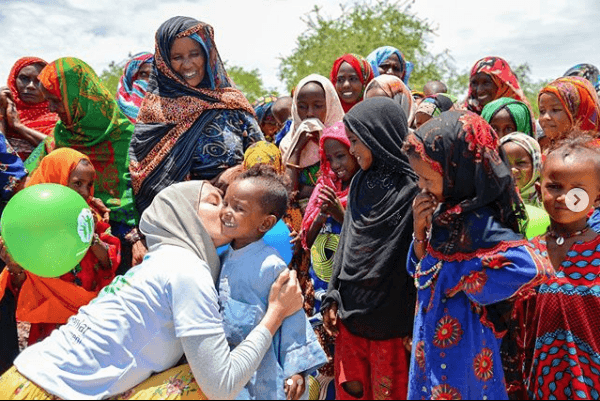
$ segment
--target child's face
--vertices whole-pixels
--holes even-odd
[[[372,154],[371,150],[353,133],[348,129],[346,129],[346,134],[351,144],[349,151],[350,154],[355,157],[361,169],[365,171],[371,167],[373,161]]]
[[[420,157],[414,156],[409,157],[409,162],[414,172],[418,175],[419,179],[418,185],[421,190],[429,193],[434,196],[437,202],[441,203],[444,199],[443,192],[444,184],[443,176],[432,168],[429,164]]]
[[[490,122],[491,126],[497,134],[499,138],[501,138],[509,134],[518,131],[514,121],[510,114],[505,108],[496,113]]]
[[[72,189],[81,195],[86,201],[91,198],[92,190],[94,185],[95,177],[96,173],[94,167],[90,164],[83,164],[86,162],[80,162],[76,167],[71,173],[69,177],[68,187]]]
[[[596,163],[589,157],[587,157],[582,153],[571,155],[563,159],[562,155],[557,155],[551,153],[544,163],[544,167],[542,172],[540,190],[544,207],[554,222],[561,224],[568,224],[577,222],[587,218],[587,214],[592,206],[591,202],[597,202],[600,195],[600,181],[596,167]],[[565,202],[567,193],[576,188],[585,190],[589,197],[590,201],[590,205],[582,211],[577,213],[572,211],[567,207]]]
[[[325,123],[327,113],[326,100],[326,95],[324,89],[317,82],[309,82],[300,89],[297,98],[297,109],[300,119],[303,121],[310,118],[317,118],[323,123]]]
[[[554,139],[558,139],[570,130],[571,126],[571,122],[559,99],[554,94],[548,93],[543,93],[539,98],[539,111],[540,113],[539,122],[544,132],[545,136],[551,140]]]
[[[274,226],[277,220],[275,216],[266,214],[263,207],[261,197],[263,189],[250,179],[236,180],[228,187],[223,203],[223,207],[220,214],[220,218],[223,226],[223,231],[226,236],[233,238],[233,244],[234,249],[240,249],[258,240],[268,231]]]
[[[417,129],[425,123],[432,119],[434,117],[426,113],[420,112],[415,114],[415,126]]]
[[[324,149],[327,159],[330,163],[331,169],[344,184],[349,183],[359,168],[356,158],[351,155],[349,149],[340,142],[333,139],[328,139],[324,141]]]
[[[518,188],[522,189],[530,182],[533,175],[533,161],[531,155],[521,146],[513,142],[508,142],[502,145],[502,148],[506,154],[516,183]]]

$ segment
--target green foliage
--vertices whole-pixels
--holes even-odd
[[[539,118],[538,99],[538,95],[541,89],[548,84],[551,80],[542,80],[534,81],[531,77],[531,69],[528,63],[523,63],[513,68],[511,67],[517,77],[523,91],[532,108],[532,110],[536,118]]]
[[[406,59],[414,63],[415,67],[410,83],[412,88],[419,89],[428,81],[442,78],[448,71],[448,54],[432,55],[427,50],[430,35],[434,33],[432,25],[425,20],[420,19],[410,13],[411,1],[405,1],[401,4],[387,0],[383,0],[373,3],[356,3],[348,9],[342,6],[341,18],[334,19],[323,16],[318,5],[303,19],[309,28],[297,39],[296,48],[290,56],[281,59],[279,76],[286,84],[289,90],[303,78],[313,72],[329,77],[333,62],[344,53],[355,53],[365,57],[375,49],[381,46],[388,45],[396,47],[405,55]]]
[[[123,74],[123,70],[126,62],[121,63],[117,63],[113,61],[109,64],[107,69],[103,70],[99,77],[102,83],[116,98],[118,84],[120,79]]]
[[[269,94],[273,94],[278,95],[275,91],[265,88],[259,71],[258,69],[247,71],[243,67],[235,66],[226,66],[227,73],[234,82],[237,88],[243,93],[250,103],[253,103],[256,99]]]

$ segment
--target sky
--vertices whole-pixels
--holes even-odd
[[[66,56],[77,57],[87,62],[100,74],[112,61],[123,62],[130,54],[154,50],[154,35],[160,24],[172,16],[181,15],[190,16],[208,23],[214,27],[217,47],[223,60],[248,70],[258,69],[266,87],[283,91],[284,87],[277,76],[280,59],[291,54],[296,46],[296,38],[307,29],[303,18],[317,5],[321,6],[323,15],[337,19],[341,14],[340,4],[352,5],[341,0],[126,0],[0,0],[0,31],[4,37],[0,41],[0,82],[5,82],[11,68],[17,59],[24,56],[37,56],[49,61]],[[571,66],[581,63],[590,63],[600,67],[600,0],[564,0],[505,0],[501,2],[486,2],[479,0],[398,0],[401,5],[411,3],[410,12],[430,22],[437,31],[430,39],[428,48],[433,55],[448,50],[459,72],[466,72],[480,58],[492,55],[503,57],[514,65],[529,62],[534,80],[552,79],[562,75]]]

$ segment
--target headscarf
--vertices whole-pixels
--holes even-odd
[[[0,131],[0,216],[6,204],[14,194],[16,189],[23,179],[28,175],[23,162],[2,133]]]
[[[454,102],[449,95],[443,94],[436,94],[424,98],[415,111],[415,115],[418,113],[423,113],[428,115],[432,117],[437,117],[443,112],[449,111],[454,105]]]
[[[162,245],[175,245],[193,252],[198,258],[207,263],[215,285],[218,279],[220,271],[219,259],[212,239],[204,227],[198,213],[204,181],[189,181],[174,184],[160,192],[142,215],[139,227],[141,232],[145,235],[149,253],[156,251]]]
[[[378,67],[391,56],[395,53],[397,55],[403,68],[404,73],[403,74],[402,81],[408,86],[409,79],[414,67],[413,63],[406,60],[403,54],[397,49],[393,47],[389,46],[384,46],[376,49],[367,56],[367,60],[371,65],[374,74],[374,78],[380,76]]]
[[[569,76],[577,76],[582,77],[586,79],[591,83],[596,86],[597,90],[597,84],[600,83],[600,73],[597,67],[593,65],[589,64],[579,64],[574,66],[568,70],[562,75],[566,77]]]
[[[597,95],[592,85],[587,79],[581,77],[574,76],[559,78],[549,84],[540,91],[538,98],[543,94],[547,93],[555,95],[561,103],[571,122],[573,128],[577,128],[586,131],[592,131],[596,132],[600,131],[600,107]]]
[[[347,113],[355,104],[363,100],[364,91],[367,85],[374,77],[373,69],[367,60],[358,55],[352,54],[345,54],[334,62],[330,77],[332,83],[335,86],[337,82],[337,77],[341,66],[344,61],[350,64],[357,74],[362,85],[362,92],[357,102],[351,104],[347,103],[340,99],[344,112]]]
[[[487,104],[483,109],[480,116],[490,124],[492,120],[500,110],[506,110],[509,114],[514,122],[518,132],[524,133],[534,138],[536,134],[536,129],[535,120],[529,107],[526,103],[509,98],[504,97],[495,100]]]
[[[542,154],[540,146],[537,140],[527,134],[519,132],[515,132],[507,135],[500,139],[500,147],[506,143],[512,142],[520,146],[525,149],[532,159],[533,173],[530,180],[520,191],[524,203],[534,206],[540,206],[539,200],[535,186],[535,183],[539,180],[541,171],[542,161]]]
[[[91,163],[90,159],[82,153],[70,148],[59,148],[43,158],[37,170],[32,174],[27,183],[27,187],[40,184],[49,183],[59,184],[64,186],[68,186],[71,173],[76,169],[81,160],[86,160]],[[93,197],[94,194],[93,187],[89,196]]]
[[[317,74],[311,74],[300,81],[294,92],[293,97],[292,113],[293,121],[293,131],[288,134],[282,141],[280,147],[283,157],[284,166],[288,163],[291,153],[298,141],[304,129],[297,109],[298,95],[302,88],[309,83],[314,82],[319,83],[324,90],[326,101],[326,114],[325,121],[321,122],[325,128],[329,127],[342,120],[344,112],[335,88],[329,79]],[[305,147],[301,154],[300,166],[304,168],[314,165],[319,162],[319,145],[311,140]]]
[[[349,187],[345,190],[342,189],[342,181],[332,170],[324,149],[324,144],[326,140],[331,139],[339,142],[349,149],[351,145],[346,133],[343,122],[339,122],[324,130],[320,142],[320,163],[321,175],[313,192],[305,211],[302,226],[303,233],[302,242],[303,246],[307,249],[306,236],[314,221],[320,212],[320,208],[323,202],[319,197],[321,189],[326,186],[334,190],[344,209],[347,205],[347,200]]]
[[[35,104],[30,104],[21,100],[18,91],[16,83],[17,78],[21,70],[26,67],[36,64],[44,66],[48,64],[45,60],[35,57],[25,57],[18,60],[13,66],[10,72],[7,84],[11,92],[21,123],[30,128],[46,135],[52,136],[54,128],[59,119],[57,114],[52,112],[48,109],[49,103],[45,101]],[[52,140],[48,140],[46,144],[47,151],[51,151],[54,145]]]
[[[416,184],[416,177],[401,149],[404,139],[408,133],[408,122],[398,103],[384,97],[368,98],[354,107],[344,118],[345,127],[359,138],[371,151],[373,158],[372,166],[367,171],[359,170],[352,181],[348,197],[348,206],[334,263],[334,272],[322,310],[330,306],[333,301],[338,303],[341,320],[354,328],[354,335],[372,339],[402,337],[412,333],[415,301],[415,288],[407,273],[405,266],[413,229],[412,202],[419,190]],[[394,316],[382,316],[382,312],[392,308],[398,312]],[[356,318],[361,322],[356,325],[351,324]],[[381,321],[390,322],[381,328]]]
[[[506,61],[499,57],[486,57],[477,61],[471,70],[470,78],[479,73],[484,73],[489,75],[498,89],[494,100],[504,97],[512,98],[523,102],[529,104],[520,86],[517,78]],[[464,107],[469,110],[480,114],[484,106],[479,105],[474,96],[475,95],[472,91],[471,86],[469,86],[468,95]]]
[[[428,252],[436,258],[447,261],[461,261],[483,256],[520,245],[523,238],[520,234],[520,221],[526,221],[525,209],[520,199],[515,186],[510,167],[504,158],[504,153],[499,151],[499,143],[497,135],[486,121],[476,114],[465,111],[449,111],[429,121],[408,137],[408,142],[413,145],[423,160],[429,163],[432,168],[443,176],[443,201],[435,212],[433,217]]]
[[[414,115],[414,101],[411,90],[396,76],[384,74],[376,77],[371,81],[367,87],[365,92],[368,92],[373,85],[377,84],[386,93],[388,97],[394,99],[401,107],[407,117],[409,124],[412,122]]]
[[[277,96],[273,95],[264,96],[259,98],[254,102],[252,106],[256,114],[257,121],[260,126],[266,117],[271,111],[274,104],[277,100]]]
[[[61,58],[47,65],[39,75],[40,82],[49,91],[62,100],[67,115],[67,121],[60,121],[56,124],[54,135],[57,148],[66,147],[73,148],[88,156],[96,170],[95,193],[111,211],[111,220],[134,227],[138,219],[130,186],[128,149],[134,127],[120,110],[113,96],[101,83],[99,78],[90,66],[81,60],[74,58]]]
[[[225,70],[215,44],[213,28],[209,25],[188,17],[174,17],[163,23],[157,30],[154,68],[148,88],[147,94],[142,104],[131,143],[131,163],[130,168],[133,188],[136,195],[136,203],[140,211],[148,207],[154,196],[164,188],[174,183],[184,181],[192,166],[192,157],[199,139],[208,125],[212,122],[219,110],[241,110],[254,115],[253,109],[241,92],[234,87]],[[188,37],[199,43],[203,49],[207,60],[205,76],[203,82],[197,87],[190,86],[175,72],[170,63],[171,47],[176,38]]]
[[[152,53],[143,52],[136,55],[125,65],[123,74],[118,84],[117,91],[117,102],[122,111],[132,123],[135,123],[139,112],[139,109],[145,96],[148,85],[146,80],[136,79],[141,66],[146,63],[152,63],[154,58]]]
[[[247,170],[258,164],[264,164],[272,166],[276,171],[277,173],[281,175],[285,173],[285,168],[282,163],[281,154],[278,147],[274,144],[266,141],[260,141],[249,147],[245,153],[244,158],[243,169]]]

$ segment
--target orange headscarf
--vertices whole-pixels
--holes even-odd
[[[545,93],[553,94],[558,98],[569,117],[573,127],[586,131],[600,132],[600,106],[596,92],[592,84],[586,78],[571,76],[557,79],[543,88],[540,92],[538,97]]]
[[[39,166],[32,175],[26,186],[28,187],[39,184],[48,183],[58,184],[68,186],[70,176],[81,160],[86,160],[91,163],[90,159],[82,153],[70,148],[62,148],[55,150],[45,157],[44,157]],[[93,196],[93,187],[91,190],[91,196]]]

